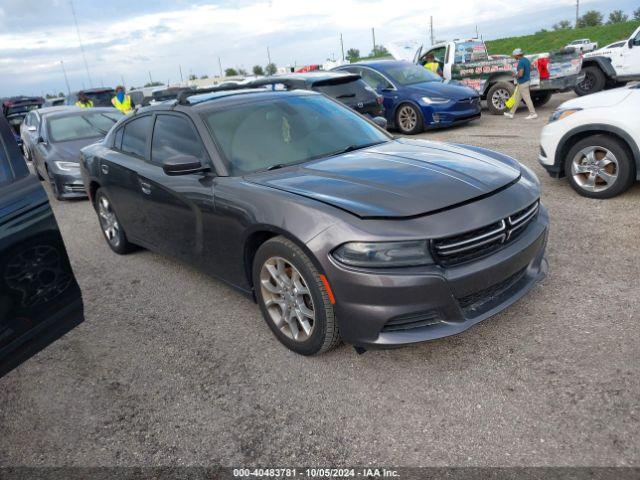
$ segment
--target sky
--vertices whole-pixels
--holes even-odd
[[[371,28],[375,28],[376,44],[427,38],[429,17],[433,16],[435,37],[442,40],[475,35],[476,24],[483,38],[490,39],[532,33],[564,19],[573,20],[575,16],[575,0],[451,0],[447,2],[427,0],[210,0],[73,0],[89,71],[85,68],[69,0],[0,0],[0,96],[67,92],[61,62],[68,75],[71,90],[124,83],[128,86],[140,86],[150,80],[175,83],[180,81],[180,67],[185,80],[189,74],[214,76],[219,74],[219,58],[223,69],[230,67],[251,69],[253,65],[267,65],[267,46],[272,60],[279,66],[321,63],[332,57],[341,58],[340,32],[344,40],[344,48],[358,48],[364,56],[372,49]],[[581,0],[581,10],[596,9],[607,15],[612,9],[621,9],[628,13],[640,7],[640,0]]]

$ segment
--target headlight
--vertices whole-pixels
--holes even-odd
[[[79,164],[75,162],[61,161],[54,161],[55,165],[61,170],[66,171],[71,171],[78,170],[79,168]]]
[[[420,240],[416,241],[382,242],[352,242],[344,244],[333,251],[333,257],[341,263],[351,266],[364,267],[397,267],[427,265],[433,263],[426,240]]]
[[[444,104],[449,102],[450,100],[445,98],[439,97],[430,97],[426,96],[421,98],[421,99],[424,103],[428,105],[433,104]]]
[[[557,110],[551,115],[549,119],[549,123],[551,123],[562,119],[582,110],[581,108],[577,108],[573,109],[561,109]]]

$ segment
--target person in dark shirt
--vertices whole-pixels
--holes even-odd
[[[518,48],[513,51],[512,55],[517,61],[517,65],[515,74],[517,86],[514,105],[509,112],[505,112],[504,115],[509,118],[513,118],[519,106],[521,100],[524,99],[529,111],[529,115],[526,118],[527,120],[534,119],[538,117],[533,104],[530,93],[531,62],[523,55],[522,49]]]

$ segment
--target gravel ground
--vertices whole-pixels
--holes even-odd
[[[264,324],[256,305],[224,285],[170,259],[145,251],[122,257],[111,253],[101,235],[95,215],[86,201],[60,203],[52,201],[84,297],[86,322],[0,381],[0,466],[19,465],[91,466],[106,465],[351,465],[569,465],[640,465],[640,354],[638,345],[640,254],[640,184],[620,197],[602,202],[578,197],[564,180],[552,180],[537,163],[539,132],[551,111],[571,94],[556,95],[535,121],[525,122],[523,110],[513,121],[489,115],[469,126],[423,134],[424,138],[455,141],[484,146],[512,155],[535,170],[543,183],[543,198],[553,219],[548,251],[550,274],[531,294],[501,314],[458,336],[406,348],[369,352],[359,356],[347,345],[321,357],[301,358],[282,347]]]

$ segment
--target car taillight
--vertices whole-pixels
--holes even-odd
[[[378,105],[382,105],[383,103],[383,97],[381,96],[377,96],[376,101]]]

